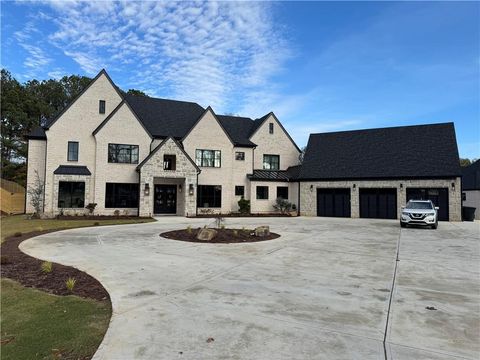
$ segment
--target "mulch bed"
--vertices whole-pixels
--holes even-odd
[[[204,243],[238,243],[257,242],[275,239],[281,235],[271,232],[269,236],[261,237],[254,236],[254,230],[233,229],[214,229],[217,231],[217,235],[210,241],[203,241],[196,238],[198,232],[202,228],[188,230],[186,229],[171,231],[160,234],[160,236],[169,239],[191,242]]]
[[[151,219],[151,217],[126,216],[103,215],[80,215],[76,216],[68,215],[59,215],[55,217],[55,219],[60,220],[106,220],[127,219]]]
[[[187,216],[190,218],[214,218],[218,217],[229,218],[252,217],[290,217],[295,216],[288,213],[284,214],[278,213],[240,213],[218,214],[205,214],[199,213],[199,214],[192,216]]]
[[[69,266],[53,263],[52,272],[45,274],[41,269],[41,265],[43,261],[32,257],[25,254],[19,250],[18,245],[23,241],[29,238],[62,229],[54,229],[56,230],[38,231],[27,233],[17,237],[13,236],[6,239],[1,246],[1,256],[2,260],[1,269],[1,277],[9,278],[18,282],[26,287],[36,288],[57,295],[76,295],[85,298],[89,298],[101,301],[110,300],[108,292],[103,287],[97,280],[84,272]],[[72,292],[68,291],[64,282],[70,277],[76,279],[76,283]]]

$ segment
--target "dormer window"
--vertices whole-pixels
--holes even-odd
[[[164,155],[164,170],[176,170],[176,156],[174,155]]]
[[[272,134],[274,133],[274,125],[273,123],[269,123],[269,133]]]
[[[105,100],[99,100],[99,113],[101,114],[105,114],[106,103]]]

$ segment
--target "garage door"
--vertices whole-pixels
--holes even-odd
[[[350,206],[350,188],[341,188],[329,189],[321,188],[317,190],[317,216],[336,217],[351,217]]]
[[[407,188],[406,192],[407,200],[431,200],[435,205],[439,207],[438,216],[439,221],[449,221],[449,215],[448,206],[449,202],[448,193],[448,188]]]
[[[371,188],[367,189],[360,189],[360,218],[372,218],[393,219],[397,219],[397,200],[396,189],[392,188]]]

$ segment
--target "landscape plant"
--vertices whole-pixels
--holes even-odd
[[[67,290],[70,292],[72,292],[74,288],[76,283],[76,279],[74,278],[69,277],[65,282]]]
[[[292,203],[291,203],[287,200],[280,197],[276,199],[276,203],[273,205],[274,209],[278,211],[282,214],[288,213],[292,208]]]
[[[247,214],[250,213],[250,200],[247,200],[242,196],[240,200],[237,202],[239,207],[239,212],[243,214]]]
[[[28,188],[27,192],[30,198],[30,203],[34,209],[34,213],[33,217],[39,218],[42,210],[42,203],[43,199],[44,185],[40,178],[37,170],[35,170],[35,176],[33,185]]]
[[[46,273],[51,273],[53,269],[53,267],[52,263],[48,261],[44,261],[43,263],[42,261],[41,268],[42,272],[48,274]]]
[[[90,204],[86,204],[88,205],[84,207],[89,210],[89,214],[92,215],[93,215],[95,209],[97,205],[97,203],[88,203]]]

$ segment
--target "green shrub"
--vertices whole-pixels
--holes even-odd
[[[223,223],[220,227],[220,229],[223,229],[221,230],[225,229],[225,225]]]
[[[238,230],[233,230],[233,234],[236,238],[238,235]]]
[[[44,261],[43,263],[42,261],[41,268],[42,272],[47,273],[51,273],[53,268],[53,267],[52,263],[48,261]]]
[[[188,234],[192,234],[192,227],[189,225],[186,230]]]
[[[119,211],[118,209],[114,211],[114,215],[115,217],[119,217],[120,215],[120,209]]]
[[[67,290],[70,292],[72,292],[74,288],[76,283],[76,279],[71,277],[67,279],[65,283],[66,285]]]
[[[240,213],[244,214],[248,214],[250,211],[250,200],[247,200],[242,196],[240,200],[238,201],[239,211]]]
[[[22,236],[22,232],[15,232],[14,235],[14,237],[21,237]]]
[[[292,203],[291,203],[287,200],[280,197],[276,199],[276,203],[277,204],[273,205],[274,209],[275,209],[283,214],[284,214],[288,212],[292,209]]]
[[[97,203],[88,203],[90,204],[86,204],[88,205],[84,207],[87,209],[88,209],[90,214],[93,215],[95,209],[97,205]]]

